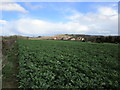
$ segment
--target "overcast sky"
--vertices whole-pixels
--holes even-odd
[[[24,2],[20,2],[14,3],[16,2],[11,2],[9,3],[1,3],[0,6],[0,11],[2,11],[2,19],[0,19],[0,27],[2,27],[2,33],[0,33],[0,35],[16,35],[35,36],[44,36],[60,34],[80,34],[99,35],[117,35],[118,33],[118,3],[116,2],[70,2]]]

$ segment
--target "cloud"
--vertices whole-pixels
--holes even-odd
[[[12,2],[7,3],[9,2],[7,2],[3,2],[5,3],[0,3],[0,10],[7,11],[16,11],[25,13],[28,12],[27,10],[20,5],[16,3]]]
[[[15,2],[17,0],[0,0],[0,2]]]
[[[2,24],[7,24],[8,21],[4,20],[0,20],[0,24],[1,24],[4,25]]]
[[[9,35],[7,34],[11,35],[8,33],[7,32],[12,32],[12,35],[14,33],[15,35],[17,31],[18,34],[25,35],[46,35],[50,34],[63,33],[85,33],[88,29],[88,27],[80,24],[78,23],[71,22],[63,23],[54,23],[41,20],[35,19],[27,19],[23,18],[25,19],[20,19],[15,21],[9,22],[3,29],[3,35]]]
[[[10,21],[6,23],[3,27],[3,35],[13,35],[17,34],[22,35],[36,35],[34,36],[41,35],[46,35],[63,34],[82,34],[93,34],[110,35],[117,35],[118,33],[118,18],[117,11],[114,9],[110,7],[99,7],[95,13],[87,12],[89,13],[81,13],[77,11],[72,12],[73,14],[69,16],[67,16],[65,17],[69,20],[66,22],[58,22],[56,23],[43,20],[39,19],[26,18],[22,18],[14,21]],[[104,10],[109,10],[105,12],[104,11]],[[103,9],[103,13],[102,11]],[[4,22],[3,20],[2,22]]]
[[[30,9],[35,10],[39,9],[44,8],[43,6],[38,4],[39,5],[33,5],[29,2],[26,2],[25,5],[30,8]]]
[[[117,10],[114,9],[110,7],[99,7],[96,12],[97,13],[89,13],[91,12],[87,13],[83,14],[84,13],[77,12],[70,16],[65,17],[74,22],[77,22],[86,26],[88,26],[89,29],[87,33],[90,34],[88,33],[93,34],[110,34],[108,35],[113,34],[118,34],[118,15]]]
[[[110,16],[113,15],[117,15],[117,10],[115,10],[109,7],[102,7],[98,9],[99,14],[104,15]]]
[[[118,7],[118,4],[112,4],[112,7]]]

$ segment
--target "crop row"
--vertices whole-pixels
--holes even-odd
[[[118,78],[119,80],[118,73],[118,49],[117,44],[106,44],[92,43],[80,42],[70,41],[66,41],[38,40],[24,40],[20,39],[22,40],[18,40],[19,46],[19,73],[18,77],[19,77],[20,88],[117,88],[118,86]]]

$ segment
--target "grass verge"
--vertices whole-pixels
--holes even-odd
[[[16,42],[14,42],[12,46],[6,51],[4,52],[6,52],[5,57],[7,57],[6,60],[5,65],[2,70],[3,77],[2,78],[2,88],[17,88],[18,86],[18,81],[16,76],[18,72],[18,57],[17,59],[18,55],[17,57],[18,53],[17,55],[18,50],[18,46]]]

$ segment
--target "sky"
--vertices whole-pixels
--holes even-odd
[[[2,12],[2,14],[0,20],[0,27],[2,30],[2,32],[0,32],[0,35],[14,35],[33,36],[47,36],[59,34],[77,34],[96,35],[118,35],[118,3],[116,2],[5,2],[4,3],[0,3],[0,12]]]

